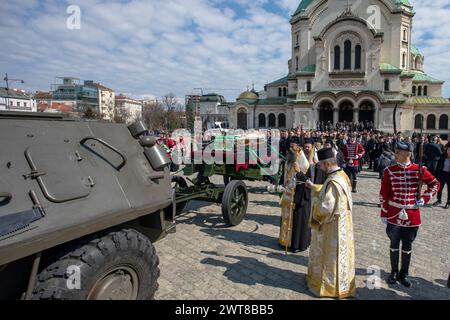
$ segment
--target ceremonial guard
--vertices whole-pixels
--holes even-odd
[[[384,224],[387,224],[387,234],[391,242],[390,250],[391,273],[387,281],[390,284],[394,284],[398,281],[406,287],[410,287],[411,283],[408,279],[409,268],[411,259],[412,244],[416,237],[421,223],[421,217],[419,207],[429,203],[439,190],[440,184],[430,172],[423,166],[411,162],[411,157],[414,147],[411,143],[403,142],[396,143],[396,151],[395,156],[397,165],[388,167],[384,172],[380,193],[381,211],[381,218]],[[400,245],[402,243],[401,268],[399,271]],[[428,185],[426,191],[422,195],[422,184]]]
[[[359,163],[365,155],[365,151],[362,145],[357,142],[357,138],[356,134],[353,134],[348,143],[344,146],[343,151],[345,163],[345,171],[349,177],[351,181],[352,185],[352,192],[355,193],[358,191],[356,189],[357,185],[357,174],[359,171]]]

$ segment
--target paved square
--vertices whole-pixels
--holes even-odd
[[[308,252],[285,255],[284,250],[278,246],[278,237],[280,218],[279,198],[266,192],[267,183],[245,181],[249,188],[249,206],[247,216],[240,226],[232,228],[224,228],[220,206],[199,202],[193,202],[188,205],[186,214],[178,218],[177,232],[156,244],[160,260],[161,277],[159,281],[159,290],[155,299],[195,300],[200,299],[259,299],[291,300],[316,299],[307,290],[305,277],[308,263]],[[410,290],[399,285],[389,286],[383,280],[389,271],[389,244],[384,225],[380,222],[378,204],[380,181],[373,172],[364,171],[360,174],[359,191],[354,197],[354,209],[353,213],[356,251],[357,299],[450,299],[450,290],[446,286],[450,268],[450,211],[442,208],[426,208],[422,210],[423,223],[413,247],[413,255],[410,273],[413,286]],[[214,182],[221,183],[221,177],[213,177]],[[379,289],[372,289],[378,281]]]

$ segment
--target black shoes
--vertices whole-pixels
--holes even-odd
[[[386,281],[387,283],[392,285],[396,283],[397,281],[397,273],[396,271],[392,271],[390,275]]]
[[[442,204],[441,200],[437,200],[433,205],[434,207],[438,206]]]
[[[445,207],[444,207],[447,211],[450,207],[450,203],[447,203]]]
[[[412,285],[407,276],[407,275],[400,273],[398,279],[398,280],[400,283],[401,284],[407,288],[410,288]]]

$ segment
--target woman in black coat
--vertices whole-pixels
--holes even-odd
[[[438,193],[437,199],[438,199],[434,206],[439,206],[442,202],[442,195],[445,185],[447,185],[447,203],[445,207],[446,209],[450,209],[450,149],[448,145],[445,148],[443,153],[438,162],[436,169],[435,175],[441,184],[441,187]]]

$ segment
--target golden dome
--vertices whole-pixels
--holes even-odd
[[[241,93],[237,99],[238,100],[257,100],[259,99],[258,95],[250,91],[246,91],[242,93]]]

